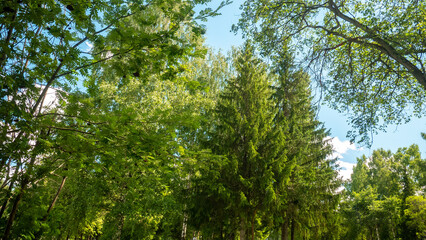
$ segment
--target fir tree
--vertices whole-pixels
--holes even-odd
[[[332,210],[336,208],[338,201],[338,196],[334,193],[341,183],[337,178],[337,174],[333,160],[326,160],[331,154],[331,147],[326,140],[328,133],[316,118],[309,86],[310,82],[308,75],[302,71],[295,71],[292,66],[291,55],[284,47],[283,53],[277,57],[276,71],[278,76],[275,98],[277,102],[279,111],[275,119],[277,127],[282,128],[288,140],[282,152],[286,153],[288,161],[285,169],[275,168],[281,171],[273,172],[277,176],[283,176],[278,180],[277,192],[281,192],[277,207],[278,220],[276,224],[281,224],[281,231],[282,239],[288,239],[290,227],[291,239],[295,239],[296,229],[299,235],[310,238],[319,238],[328,234],[334,223]],[[285,121],[285,127],[281,125]]]
[[[277,156],[271,151],[274,133],[273,129],[274,105],[271,98],[272,93],[267,76],[266,66],[254,55],[252,46],[247,43],[234,63],[237,74],[235,78],[229,79],[225,88],[218,101],[216,112],[217,124],[212,135],[213,152],[226,156],[228,163],[223,170],[220,180],[229,193],[227,209],[232,209],[234,219],[229,219],[230,232],[239,232],[240,239],[256,239],[256,230],[261,230],[256,222],[275,200],[273,166]],[[230,237],[236,237],[232,233]]]

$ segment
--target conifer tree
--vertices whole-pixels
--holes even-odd
[[[255,239],[259,237],[257,231],[261,230],[257,221],[270,206],[275,198],[273,171],[273,163],[280,157],[275,154],[271,145],[273,134],[274,105],[271,98],[272,93],[268,79],[265,64],[255,56],[253,47],[248,42],[233,62],[238,76],[227,81],[225,88],[218,101],[216,112],[217,121],[211,140],[213,153],[226,156],[226,162],[222,169],[219,181],[222,189],[217,192],[226,192],[227,197],[223,205],[233,219],[227,219],[229,230],[228,239],[234,239],[238,232],[240,239]]]
[[[287,176],[287,182],[285,177],[277,180],[280,185],[277,190],[282,194],[277,205],[278,221],[275,223],[281,225],[281,233],[282,239],[288,239],[289,231],[293,240],[298,228],[297,234],[306,237],[318,238],[327,234],[331,230],[330,224],[334,224],[332,211],[337,205],[338,197],[335,193],[337,188],[341,183],[338,179],[333,160],[326,160],[331,154],[331,147],[326,140],[328,133],[315,116],[315,109],[312,105],[311,100],[310,83],[308,75],[302,71],[295,71],[292,67],[291,55],[284,47],[284,51],[276,56],[277,62],[276,69],[278,80],[275,97],[278,104],[279,111],[275,119],[277,126],[282,127],[279,123],[286,122],[285,133],[287,140],[284,151],[288,158],[287,167],[284,172],[275,172],[275,176]]]

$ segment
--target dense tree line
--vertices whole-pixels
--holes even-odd
[[[426,170],[425,160],[421,158],[419,149],[417,145],[413,145],[407,148],[401,148],[395,153],[381,149],[375,150],[370,157],[363,156],[357,159],[357,163],[351,176],[351,180],[346,187],[347,191],[345,200],[341,204],[341,212],[343,219],[343,237],[347,239],[423,239],[426,235],[425,221],[426,213],[426,198],[424,197],[425,183],[425,174]]]
[[[425,163],[415,145],[393,154],[382,150],[375,151],[372,157],[359,159],[350,182],[346,183],[344,191],[339,190],[343,183],[338,177],[335,159],[330,159],[332,147],[327,141],[329,133],[316,118],[316,109],[312,103],[310,75],[293,61],[295,54],[289,41],[279,41],[272,55],[262,50],[256,37],[227,55],[214,52],[203,45],[203,29],[196,20],[213,16],[229,2],[219,3],[217,9],[206,8],[195,17],[194,6],[208,1],[119,1],[1,1],[0,44],[1,89],[0,108],[0,233],[3,239],[289,239],[421,239],[425,237]]]

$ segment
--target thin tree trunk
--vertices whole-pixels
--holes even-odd
[[[21,192],[18,195],[15,200],[10,214],[8,220],[3,238],[3,240],[8,240],[9,238],[10,233],[11,229],[14,219],[14,218],[16,214],[18,205],[21,199],[24,192],[25,188],[21,188]],[[25,185],[24,187],[26,187]]]
[[[246,240],[246,228],[244,220],[241,220],[240,225],[240,240]]]
[[[392,225],[392,221],[390,225],[391,225],[391,228],[393,239],[396,239],[395,229],[393,223]]]
[[[182,226],[181,239],[184,240],[186,238],[187,230],[187,215],[185,212],[184,214]]]
[[[12,37],[13,32],[16,18],[18,11],[18,7],[17,7],[12,17],[11,22],[12,23],[8,31],[7,37],[6,37],[5,41],[5,45],[8,50],[9,48],[9,44]],[[6,61],[6,52],[4,51],[0,57],[0,66],[1,70],[3,70],[4,64]]]
[[[4,201],[2,206],[0,210],[0,219],[1,219],[7,206],[7,204],[11,196],[11,194],[13,187],[15,181],[13,180],[11,180],[9,187],[9,191],[7,193]]]
[[[295,221],[293,218],[291,221],[291,240],[294,240],[295,232]]]
[[[17,179],[12,177],[9,187],[9,190],[3,204],[1,209],[0,212],[0,219],[1,219],[7,206],[7,204],[12,194],[12,190],[15,182],[16,180]],[[17,176],[18,173],[21,165],[19,163],[16,167],[15,165],[15,170],[13,176]],[[10,162],[9,163],[10,165]]]
[[[254,223],[257,210],[257,208],[254,212],[251,223],[251,228],[252,240],[254,240],[255,235],[254,228]]]
[[[124,224],[124,217],[122,213],[120,213],[119,224],[117,235],[116,239],[121,240],[121,237]]]
[[[380,237],[377,224],[376,225],[375,229],[376,231],[377,240],[380,240]]]
[[[61,183],[54,198],[51,203],[47,211],[46,215],[42,218],[41,222],[45,222],[47,219],[49,215],[49,214],[53,208],[58,198],[60,193],[62,190],[67,178],[65,175],[62,179]],[[34,240],[39,240],[43,233],[43,231],[42,227],[35,235],[35,236]]]
[[[11,229],[17,210],[19,203],[22,198],[23,195],[26,190],[27,186],[30,182],[29,179],[32,173],[34,164],[36,159],[35,157],[32,157],[28,165],[28,169],[22,180],[21,185],[20,191],[13,204],[13,206],[10,214],[8,220],[3,238],[3,240],[7,240],[9,237]],[[35,149],[39,143],[37,142],[35,145]]]
[[[4,212],[10,197],[10,193],[9,191],[6,195],[5,199],[1,207],[0,212],[0,220]]]
[[[47,218],[50,212],[53,208],[59,196],[59,195],[63,188],[67,178],[68,177],[64,176],[59,187],[57,192],[54,198],[47,211],[47,213],[43,219],[43,221],[47,220]]]
[[[12,182],[13,178],[13,177],[14,176],[10,177],[11,164],[12,161],[10,160],[6,163],[5,161],[5,165],[2,167],[0,167],[0,171],[2,171],[3,167],[6,167],[7,169],[3,183],[0,187],[0,192],[5,186],[6,188],[9,178]]]
[[[287,217],[285,221],[281,226],[281,240],[288,240],[288,223],[289,219]]]

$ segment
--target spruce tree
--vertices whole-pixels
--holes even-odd
[[[327,236],[334,223],[332,211],[338,203],[338,196],[334,193],[341,183],[338,179],[333,160],[326,160],[332,153],[331,147],[325,140],[329,133],[316,118],[315,109],[312,104],[309,75],[300,70],[294,71],[290,53],[284,48],[284,52],[276,56],[276,72],[278,76],[278,84],[274,95],[279,109],[275,119],[277,127],[282,127],[280,123],[286,122],[284,130],[285,135],[288,139],[282,152],[286,154],[288,160],[284,169],[276,168],[275,176],[285,176],[277,180],[278,185],[277,190],[280,194],[278,199],[276,224],[281,225],[281,231],[282,239],[288,239],[290,233],[291,239],[295,239],[296,229],[299,236],[318,239]]]
[[[275,195],[274,189],[273,166],[276,157],[271,150],[271,140],[273,133],[274,105],[271,98],[272,94],[265,64],[254,55],[252,47],[248,42],[236,58],[234,65],[237,75],[236,77],[228,80],[224,90],[219,99],[216,110],[217,123],[212,134],[211,144],[214,153],[224,155],[227,159],[227,164],[222,170],[220,182],[230,195],[226,208],[230,210],[234,219],[229,219],[230,237],[235,238],[234,233],[239,232],[240,240],[257,238],[256,232],[258,228],[257,221],[273,202]]]

